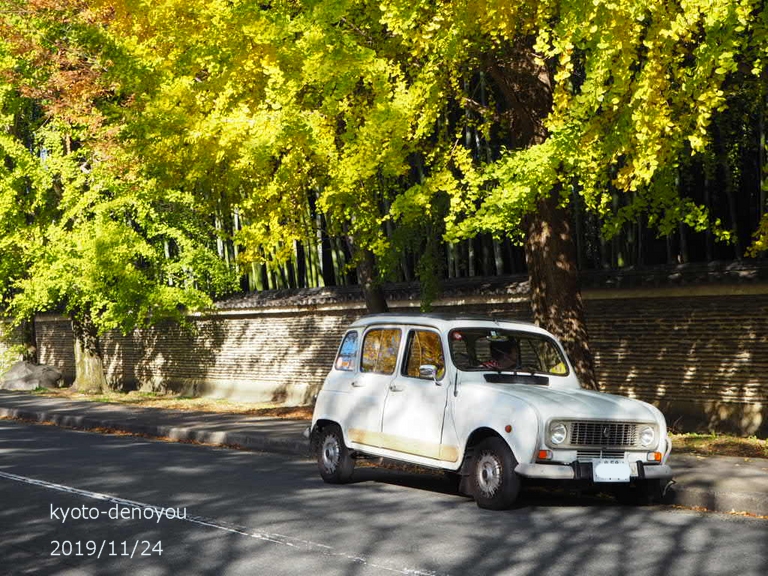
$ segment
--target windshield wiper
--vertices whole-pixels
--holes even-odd
[[[485,382],[500,384],[516,384],[549,386],[549,377],[544,375],[537,375],[526,372],[514,371],[486,373],[484,376]]]

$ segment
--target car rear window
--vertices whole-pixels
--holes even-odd
[[[355,368],[355,361],[357,356],[359,345],[358,346],[359,338],[357,331],[351,331],[346,334],[343,340],[335,362],[335,369],[343,371],[353,371]]]
[[[383,374],[393,374],[395,370],[401,335],[401,330],[394,328],[385,328],[383,329],[372,329],[365,334],[363,345],[362,354],[361,372],[369,372]]]

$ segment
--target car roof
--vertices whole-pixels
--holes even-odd
[[[469,315],[441,313],[395,312],[364,315],[352,323],[350,327],[366,327],[378,324],[401,324],[430,326],[444,331],[459,327],[465,328],[472,327],[498,327],[510,330],[519,330],[550,335],[547,331],[531,323],[505,318],[476,315]]]

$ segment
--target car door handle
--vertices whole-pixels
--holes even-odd
[[[402,391],[404,388],[402,385],[394,383],[389,384],[389,389],[394,392]]]
[[[364,383],[362,382],[357,381],[353,381],[349,384],[354,387],[360,387],[364,386]]]

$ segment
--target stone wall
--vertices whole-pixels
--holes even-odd
[[[587,277],[583,291],[587,309],[588,328],[602,390],[653,402],[663,410],[670,423],[680,430],[723,430],[765,436],[768,431],[768,285],[762,269],[737,268],[723,274],[689,269],[678,279],[666,271],[606,276],[602,278]],[[365,313],[359,292],[348,288],[258,294],[221,303],[214,314],[191,317],[191,330],[169,324],[129,335],[109,334],[103,340],[109,380],[116,387],[126,389],[171,390],[193,395],[212,395],[252,401],[273,401],[291,404],[310,403],[333,360],[343,330],[351,320]],[[526,283],[520,278],[495,278],[459,282],[445,287],[444,297],[434,303],[434,311],[489,314],[531,320]],[[47,314],[36,319],[40,361],[59,367],[68,383],[74,379],[72,335],[66,320]],[[418,293],[410,286],[388,288],[391,309],[418,309]]]

